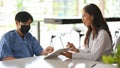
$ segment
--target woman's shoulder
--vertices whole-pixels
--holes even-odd
[[[107,31],[104,29],[100,29],[98,33],[98,35],[104,36],[108,36],[109,35]]]
[[[100,29],[99,32],[100,33],[106,33],[108,32],[104,29]]]

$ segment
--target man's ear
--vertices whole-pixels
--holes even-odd
[[[15,22],[17,26],[19,22],[16,20],[15,21]]]

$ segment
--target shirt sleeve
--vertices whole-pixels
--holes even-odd
[[[1,38],[0,43],[0,56],[1,60],[6,57],[11,56],[13,56],[11,48],[9,42],[11,42],[7,40],[9,40],[8,35],[6,37],[5,35]],[[12,45],[12,44],[11,43],[11,45]]]
[[[38,40],[34,37],[33,38],[33,51],[36,56],[39,56],[43,50],[43,49]]]
[[[80,50],[80,53],[76,53],[72,54],[72,58],[78,58],[87,59],[94,60],[98,60],[106,50],[111,49],[111,47],[112,43],[108,34],[105,30],[100,30],[98,34],[97,38],[94,39],[93,44],[91,48],[91,49],[84,50]]]

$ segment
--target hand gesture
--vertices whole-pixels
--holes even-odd
[[[46,49],[47,52],[50,53],[54,51],[54,48],[52,46],[48,46]]]
[[[67,46],[66,47],[70,48],[70,51],[78,53],[76,52],[79,52],[79,49],[76,48],[73,44],[73,43],[68,42]]]
[[[54,48],[50,46],[49,46],[44,50],[43,51],[41,54],[43,55],[46,55],[54,51]]]
[[[72,49],[76,49],[74,45],[73,44],[73,43],[68,42],[67,46],[65,46]]]
[[[72,53],[65,51],[66,52],[61,52],[60,55],[62,55],[68,58],[72,58]]]

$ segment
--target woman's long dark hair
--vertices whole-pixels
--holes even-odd
[[[83,8],[83,10],[94,17],[92,25],[92,29],[91,26],[88,26],[88,31],[87,29],[86,36],[84,42],[85,45],[88,44],[88,40],[91,32],[93,32],[93,39],[98,35],[98,31],[101,29],[103,29],[107,31],[110,37],[110,38],[112,42],[112,37],[107,24],[104,18],[103,17],[103,16],[100,10],[97,5],[93,4],[90,4],[86,6]]]

